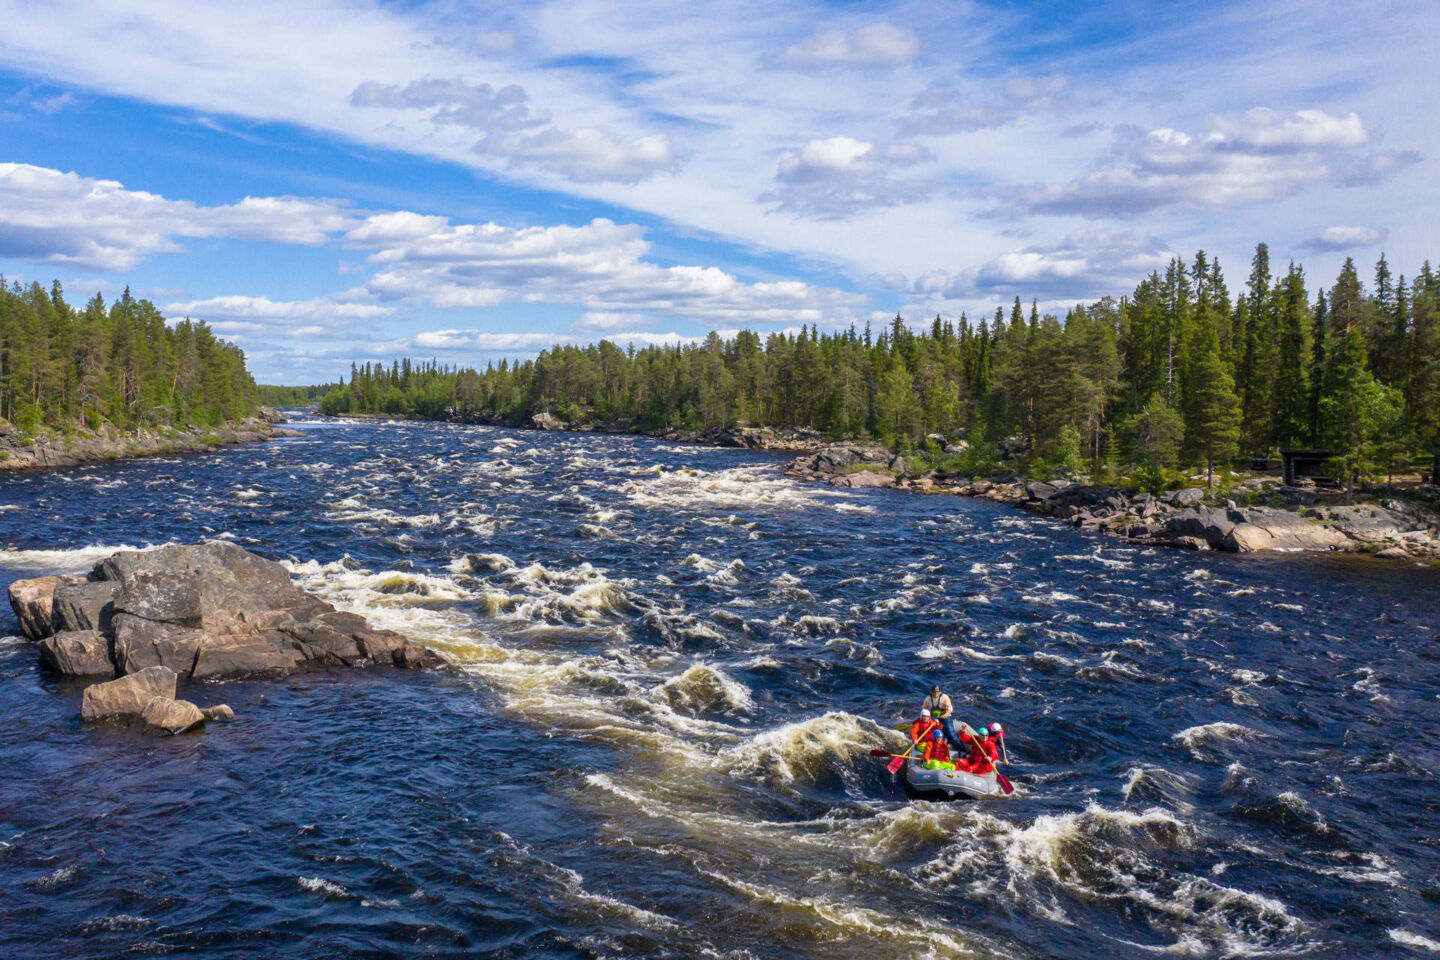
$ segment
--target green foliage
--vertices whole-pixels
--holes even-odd
[[[1156,462],[1162,466],[1175,465],[1184,433],[1184,424],[1179,414],[1157,393],[1151,396],[1142,410],[1127,420],[1127,428],[1132,440],[1132,446],[1139,460]]]
[[[1157,496],[1167,489],[1168,481],[1165,471],[1155,459],[1147,457],[1131,475],[1132,482],[1140,489]]]
[[[23,403],[15,410],[14,423],[22,438],[27,442],[33,442],[37,435],[44,418],[44,410],[38,403]]]
[[[1427,263],[1412,282],[1387,279],[1367,296],[1352,263],[1312,308],[1298,264],[1273,277],[1267,247],[1257,247],[1244,290],[1231,297],[1219,262],[1200,251],[1190,265],[1177,259],[1143,280],[1127,298],[1105,298],[1052,317],[1019,300],[981,320],[939,318],[914,331],[898,316],[878,331],[739,333],[729,340],[712,333],[699,343],[626,349],[605,340],[589,346],[556,346],[531,360],[498,362],[478,371],[405,360],[352,366],[349,377],[332,387],[265,388],[277,403],[305,392],[326,414],[383,413],[518,425],[549,409],[568,422],[628,429],[721,431],[737,425],[811,428],[828,437],[874,438],[901,452],[917,449],[937,467],[980,476],[999,465],[994,449],[978,445],[953,460],[931,448],[924,438],[966,427],[971,438],[1021,436],[1035,454],[1027,469],[1116,477],[1125,463],[1153,459],[1158,467],[1223,466],[1234,458],[1284,445],[1360,443],[1360,456],[1383,461],[1388,436],[1354,427],[1368,376],[1403,398],[1398,434],[1429,448],[1440,445],[1440,282]]]
[[[134,299],[128,290],[108,307],[98,293],[81,311],[67,304],[58,281],[48,291],[38,285],[5,284],[0,277],[0,417],[30,424],[29,435],[44,427],[60,430],[82,426],[94,431],[106,420],[125,430],[171,424],[212,424],[254,415],[257,391],[240,349],[215,337],[207,325],[186,320],[169,324],[152,302]]]

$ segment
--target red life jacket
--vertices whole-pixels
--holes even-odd
[[[950,760],[950,755],[948,746],[943,739],[937,741],[932,739],[927,742],[924,748],[923,759],[927,761],[931,760],[944,761]]]

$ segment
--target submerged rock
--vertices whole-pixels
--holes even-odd
[[[174,671],[162,666],[156,666],[110,681],[91,685],[83,692],[81,717],[87,720],[135,716],[140,714],[153,699],[160,698],[173,701],[177,687],[177,676]]]
[[[166,735],[176,735],[193,729],[203,724],[206,718],[202,711],[194,704],[188,701],[161,697],[154,697],[139,714],[139,719],[147,733]]]

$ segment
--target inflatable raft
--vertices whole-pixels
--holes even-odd
[[[945,767],[927,768],[923,762],[917,759],[910,759],[905,765],[905,784],[908,791],[922,798],[937,799],[943,797],[952,798],[958,795],[979,798],[1002,794],[995,772],[982,775],[974,774]]]

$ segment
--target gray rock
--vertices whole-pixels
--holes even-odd
[[[207,722],[222,721],[227,721],[233,719],[235,715],[233,709],[225,704],[220,704],[211,707],[201,708],[201,712]]]
[[[203,622],[199,577],[161,571],[142,570],[126,577],[119,583],[120,593],[116,601],[116,612],[149,621],[187,628],[200,628]]]
[[[1038,481],[1031,481],[1025,485],[1026,492],[1032,500],[1046,501],[1052,499],[1058,494],[1061,488],[1049,483]]]
[[[1174,492],[1173,497],[1168,501],[1181,508],[1199,505],[1204,499],[1204,491],[1198,488],[1186,488]]]
[[[94,630],[58,632],[40,641],[38,647],[42,666],[63,676],[78,677],[112,678],[116,676],[116,669],[112,660],[111,641]]]
[[[854,488],[886,488],[895,486],[897,478],[892,474],[866,470],[861,470],[838,479],[836,485]]]
[[[170,623],[158,623],[123,611],[114,618],[114,653],[116,665],[123,676],[155,666],[163,666],[186,678],[192,676],[197,655],[207,638],[203,631]]]
[[[299,620],[331,607],[295,588],[285,567],[224,541],[214,541],[198,545],[172,545],[148,551],[122,551],[96,565],[96,578],[122,581],[140,574],[153,574],[144,584],[159,587],[172,577],[174,582],[163,601],[156,599],[152,618],[228,634],[260,614],[280,610],[303,610]],[[117,613],[130,603],[142,603],[142,591],[131,591],[117,601]],[[145,617],[143,608],[129,611]]]
[[[430,649],[413,644],[408,644],[395,652],[393,662],[395,666],[404,669],[433,669],[441,666],[445,663],[440,656]]]
[[[52,625],[56,632],[90,630],[108,632],[114,609],[114,603],[120,591],[120,585],[112,582],[98,581],[82,581],[57,585],[53,593],[52,612]]]
[[[30,640],[39,640],[53,634],[53,596],[56,589],[63,584],[82,582],[80,578],[67,576],[49,576],[15,581],[8,589],[9,602],[19,622],[22,634]]]
[[[1166,532],[1173,538],[1191,537],[1203,540],[1211,547],[1221,548],[1235,524],[1224,511],[1213,509],[1200,505],[1179,512],[1169,517],[1166,524]]]
[[[1174,539],[1175,546],[1189,550],[1202,551],[1210,549],[1207,541],[1199,537],[1187,536],[1182,536]]]
[[[302,654],[293,649],[286,649],[284,634],[266,634],[234,635],[208,638],[197,653],[192,676],[196,680],[209,680],[242,676],[284,673],[293,670],[302,661]]]
[[[177,674],[164,666],[155,666],[115,680],[94,684],[86,688],[82,696],[82,718],[87,720],[138,715],[152,699],[157,697],[174,700],[177,684]]]
[[[196,705],[188,701],[157,696],[151,699],[140,712],[139,719],[147,733],[158,735],[178,735],[202,725],[206,717]]]

